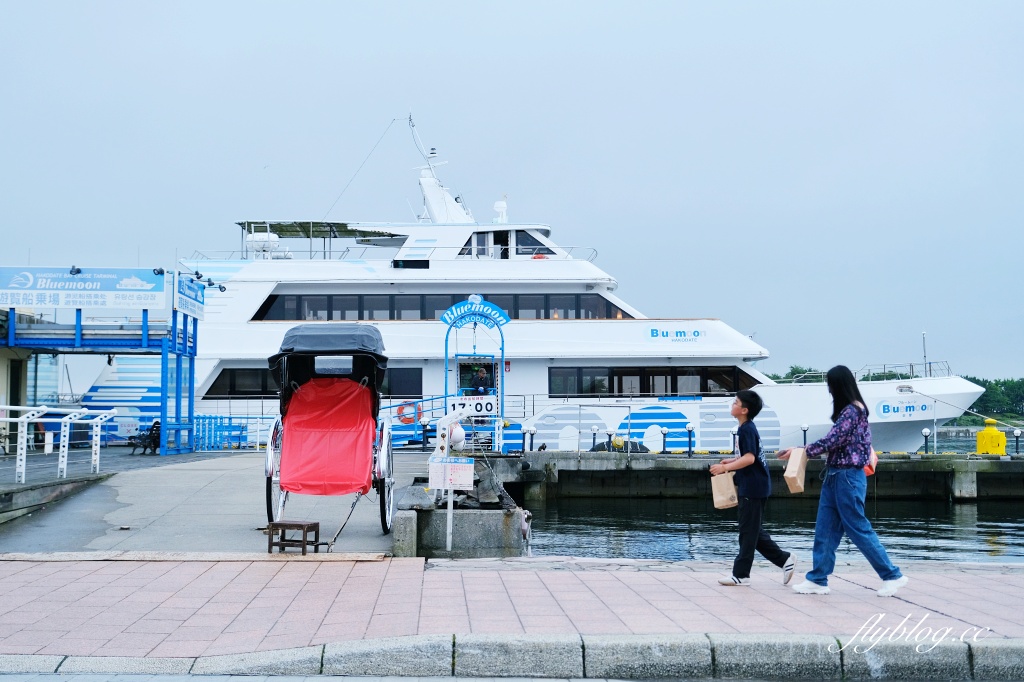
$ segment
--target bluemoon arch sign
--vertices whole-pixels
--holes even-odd
[[[441,315],[440,320],[451,328],[459,329],[473,323],[478,323],[492,329],[505,326],[510,320],[505,311],[496,305],[483,299],[481,295],[471,295],[467,300],[454,304]]]

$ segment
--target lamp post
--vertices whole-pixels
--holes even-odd
[[[667,450],[667,441],[668,427],[661,427],[660,431],[663,437],[663,444],[662,453],[665,453]]]
[[[529,431],[530,437],[530,450],[533,451],[534,449],[534,437],[538,430],[534,427],[530,427]]]
[[[591,426],[592,436],[592,450],[596,449],[596,439],[599,428],[596,424]]]
[[[524,452],[527,451],[527,435],[529,432],[529,427],[525,426],[521,426],[522,441],[523,447]]]
[[[688,457],[692,458],[693,454],[693,438],[694,426],[691,422],[686,425],[686,429],[688,434]]]
[[[800,427],[803,433],[803,447],[805,447],[806,449],[807,441],[807,433],[809,426],[806,424],[802,424],[801,427]]]
[[[927,455],[928,453],[928,441],[931,434],[931,430],[927,428],[922,428],[921,432],[924,438],[924,454]]]
[[[607,451],[610,452],[612,451],[612,437],[615,433],[614,429],[606,429],[607,441]]]
[[[427,452],[428,448],[427,428],[429,424],[429,418],[424,416],[420,418],[419,423],[421,427],[422,443],[422,450]]]
[[[738,440],[737,436],[738,432],[738,427],[732,427],[730,430],[732,438],[731,437],[733,447],[732,450],[734,455],[742,454],[739,451]]]
[[[1015,454],[1020,454],[1019,446],[1019,442],[1021,434],[1021,429],[1017,428],[1019,429],[1014,429],[1013,434],[1015,438]]]

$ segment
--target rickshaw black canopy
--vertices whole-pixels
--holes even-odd
[[[297,325],[286,332],[279,352],[268,359],[271,372],[281,388],[281,408],[284,415],[289,400],[295,389],[316,376],[325,376],[315,370],[315,358],[326,356],[352,356],[352,370],[343,374],[332,372],[326,376],[343,376],[358,382],[364,381],[374,387],[374,417],[379,407],[379,393],[382,387],[388,358],[384,354],[383,340],[378,329],[371,325],[345,322]]]

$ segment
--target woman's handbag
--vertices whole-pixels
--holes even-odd
[[[714,507],[717,509],[725,509],[737,506],[738,502],[737,490],[733,478],[735,473],[731,471],[721,474],[712,476],[711,479]]]
[[[870,451],[869,462],[868,464],[864,466],[864,471],[867,476],[870,476],[874,474],[877,466],[878,461],[878,457],[875,451],[872,446]]]

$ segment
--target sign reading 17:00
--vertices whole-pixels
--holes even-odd
[[[449,411],[454,411],[468,408],[477,414],[482,414],[492,415],[496,413],[497,396],[491,395],[481,395],[477,396],[459,396],[449,399]]]

